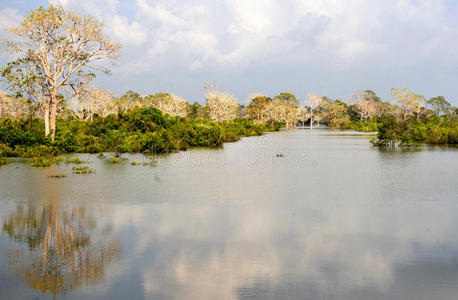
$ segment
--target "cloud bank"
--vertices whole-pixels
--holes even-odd
[[[104,20],[106,28],[113,38],[124,45],[122,62],[111,78],[100,79],[100,84],[119,93],[131,88],[143,93],[166,91],[177,93],[191,100],[202,100],[201,85],[214,81],[243,100],[252,91],[271,95],[289,90],[304,99],[307,91],[344,99],[359,88],[373,89],[387,100],[391,87],[407,87],[427,96],[445,95],[451,102],[457,104],[458,87],[454,83],[458,65],[458,4],[445,0],[376,0],[372,1],[356,0],[289,1],[257,0],[250,1],[234,0],[205,1],[151,0],[56,0],[51,2],[81,13],[95,16]],[[10,23],[10,17],[17,15],[13,8],[3,8],[0,13],[9,17],[0,21],[1,28]]]

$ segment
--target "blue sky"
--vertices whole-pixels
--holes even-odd
[[[356,89],[372,89],[385,100],[389,100],[391,87],[406,87],[427,97],[442,95],[454,105],[458,105],[458,2],[441,0],[284,0],[168,0],[59,0],[53,1],[81,14],[95,16],[103,20],[111,37],[124,45],[121,61],[110,77],[100,76],[94,83],[119,95],[130,89],[145,94],[160,92],[171,92],[192,101],[203,102],[202,86],[213,81],[221,88],[232,93],[244,104],[250,93],[260,93],[272,96],[285,91],[291,92],[304,99],[308,91],[333,98],[348,99]],[[13,1],[0,0],[0,28],[16,24],[32,9],[40,5],[49,5],[48,1],[17,0]]]

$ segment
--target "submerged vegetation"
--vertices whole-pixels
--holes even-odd
[[[73,173],[78,174],[88,174],[95,173],[95,169],[88,168],[90,167],[86,165],[84,166],[74,166],[72,169]]]
[[[78,157],[67,157],[65,160],[65,164],[81,164],[89,162],[87,161],[83,160]]]

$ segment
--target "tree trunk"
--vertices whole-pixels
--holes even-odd
[[[49,103],[45,103],[44,111],[44,115],[45,131],[45,136],[47,137],[50,133],[49,116],[50,112],[50,108]]]
[[[50,121],[51,139],[52,142],[56,141],[55,140],[56,126],[57,108],[57,102],[54,96],[51,102]]]

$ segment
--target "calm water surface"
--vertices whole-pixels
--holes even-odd
[[[61,164],[51,168],[34,168],[19,162],[0,167],[0,299],[306,299],[456,299],[458,289],[458,150],[449,148],[430,148],[409,152],[387,152],[371,147],[368,136],[319,129],[271,133],[261,137],[246,138],[237,143],[225,144],[223,149],[198,149],[159,157],[156,166],[132,166],[129,161],[145,159],[140,155],[123,155],[126,159],[116,166],[93,155],[78,155],[90,161],[90,165],[97,174],[73,175],[70,165]],[[69,177],[59,179],[47,177],[55,172],[65,172]]]

